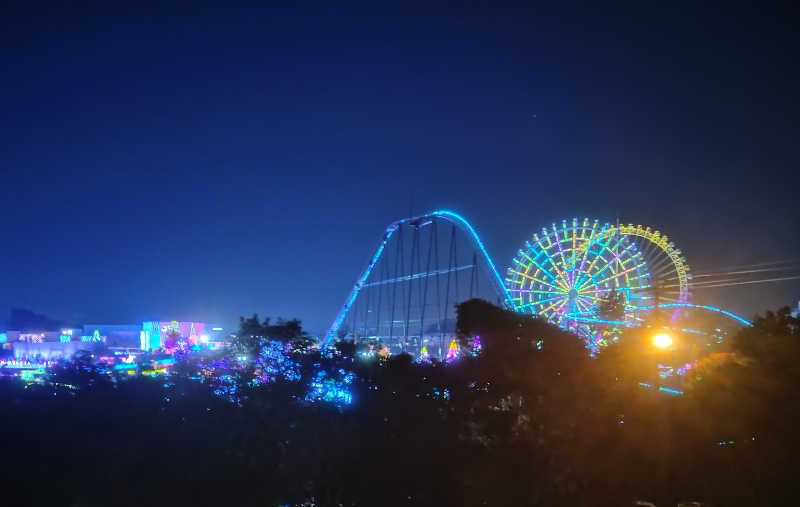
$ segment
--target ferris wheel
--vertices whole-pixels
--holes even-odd
[[[691,295],[689,286],[692,279],[689,267],[682,253],[666,235],[657,230],[653,230],[649,227],[638,225],[629,224],[623,225],[611,226],[606,234],[624,236],[638,248],[647,263],[650,276],[651,286],[652,304],[686,303]]]
[[[539,316],[554,324],[571,330],[586,338],[598,339],[598,326],[609,322],[624,326],[632,326],[640,324],[655,303],[684,302],[688,299],[689,270],[679,250],[661,233],[642,226],[600,225],[599,221],[573,218],[543,229],[526,242],[513,260],[505,281],[510,295],[514,310]],[[603,315],[602,306],[616,300],[617,310],[611,319]]]

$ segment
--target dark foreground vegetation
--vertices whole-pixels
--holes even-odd
[[[198,381],[192,358],[185,359],[168,379],[136,377],[120,381],[86,368],[62,367],[44,385],[0,382],[3,499],[5,505],[96,506],[195,505],[267,506],[278,505],[452,505],[551,506],[630,505],[639,500],[667,507],[690,501],[719,506],[796,505],[798,437],[800,329],[786,311],[771,313],[706,355],[676,385],[686,394],[675,396],[642,385],[659,383],[647,329],[634,330],[592,360],[574,335],[475,300],[460,305],[458,327],[465,339],[460,361],[450,364],[413,364],[408,356],[362,359],[352,344],[343,343],[332,358],[313,353],[296,354],[302,380],[252,384],[244,373],[238,381],[237,402],[215,393],[213,383]],[[306,400],[310,377],[320,368],[353,370],[351,405]],[[480,357],[470,356],[467,337],[481,335]],[[239,345],[254,351],[260,343],[252,334]],[[293,329],[286,339],[296,339],[301,330]]]

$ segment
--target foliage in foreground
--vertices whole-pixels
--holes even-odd
[[[463,339],[464,358],[453,364],[414,365],[407,356],[367,361],[356,360],[352,345],[344,344],[336,357],[300,356],[301,382],[273,382],[256,387],[241,383],[246,402],[238,406],[213,393],[212,387],[190,379],[191,367],[167,380],[138,378],[116,383],[96,374],[79,389],[51,385],[26,387],[16,382],[0,382],[0,401],[3,405],[4,478],[14,495],[31,505],[146,505],[154,502],[176,505],[273,505],[312,502],[318,505],[626,505],[639,498],[665,507],[688,499],[716,505],[780,505],[792,502],[793,459],[800,447],[796,431],[800,350],[797,321],[772,313],[735,337],[729,350],[703,360],[686,380],[684,396],[670,396],[638,385],[658,359],[646,352],[644,331],[632,333],[591,360],[576,337],[546,324],[474,300],[460,305],[458,327]],[[301,390],[319,368],[354,370],[352,406],[306,402]],[[481,357],[467,355],[471,336],[481,335]]]

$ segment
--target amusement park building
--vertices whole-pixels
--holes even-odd
[[[172,346],[180,342],[190,346],[198,345],[202,346],[215,347],[221,345],[223,330],[221,326],[206,326],[203,322],[147,321],[140,325],[132,324],[89,324],[82,327],[40,332],[10,330],[0,333],[0,344],[4,350],[12,350],[15,358],[28,358],[37,357],[47,359],[66,358],[81,350],[91,350],[98,344],[113,349],[131,350],[136,349],[147,351]],[[167,337],[174,342],[167,342]]]

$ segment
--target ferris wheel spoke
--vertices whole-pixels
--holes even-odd
[[[633,282],[649,284],[649,279],[650,279],[649,275],[645,272],[645,273],[629,277],[629,281]],[[642,267],[646,267],[646,264],[643,264]]]
[[[562,248],[561,243],[567,239],[566,226],[566,222],[562,220],[562,227],[564,234],[564,239],[561,238],[560,239],[554,222],[553,225],[553,230],[555,237],[556,243],[559,253],[561,260],[561,265],[564,269],[564,272],[566,272],[567,263],[564,257],[564,253]],[[561,273],[567,283],[570,281],[567,278],[564,273]]]
[[[513,293],[535,294],[544,294],[549,295],[554,293],[551,291],[538,290],[522,289],[511,289],[509,290]]]
[[[594,304],[593,300],[586,297],[578,296],[575,301],[580,311],[585,312],[589,310]]]
[[[524,273],[511,269],[509,269],[509,272],[530,280],[546,285],[554,289],[561,290],[556,287],[541,279],[535,277],[535,275],[531,275]]]
[[[547,295],[556,293],[559,294],[566,294],[565,292],[558,290],[529,289],[523,288],[509,288],[509,291],[513,293],[524,294],[543,294]]]
[[[565,298],[560,305],[555,309],[555,312],[562,316],[566,313],[566,306],[568,302]]]
[[[624,271],[617,273],[613,276],[604,279],[596,282],[597,285],[604,283],[610,280],[615,279],[624,274],[632,271],[640,267],[642,265],[636,265]]]
[[[575,287],[579,291],[590,285],[599,285],[596,281],[597,275],[603,272],[610,262],[604,257],[602,251],[594,260],[587,271],[583,274],[582,282]],[[596,272],[592,272],[592,268],[596,265],[598,260],[602,261],[601,265]]]
[[[583,247],[584,251],[582,258],[581,263],[579,270],[582,275],[585,264],[587,256],[590,250],[590,248],[593,243],[596,230],[598,223],[596,220],[593,223],[588,240],[585,242]]]
[[[565,299],[562,295],[558,297],[554,297],[533,302],[523,304],[518,306],[518,308],[522,308],[540,306],[544,306],[544,303],[548,303],[554,301],[558,302]]]
[[[548,283],[547,281],[536,277],[535,275],[531,275],[513,270],[510,269],[509,272],[516,274],[521,277],[551,288],[554,292],[555,291],[559,292],[567,290],[565,288]],[[524,286],[524,282],[520,282],[520,287]],[[533,283],[530,283],[531,287],[535,287]]]
[[[671,258],[667,257],[663,257],[658,259],[650,265],[650,270],[651,274],[659,274],[667,272],[676,272],[675,267],[673,263]]]
[[[574,268],[576,261],[576,248],[577,234],[575,231],[576,223],[576,219],[574,219],[573,223],[572,244],[571,257],[570,263],[572,267],[573,280],[572,278],[571,283],[572,286],[574,283],[574,279],[575,273]]]
[[[615,262],[619,262],[620,256],[627,252],[630,248],[630,245],[621,252],[616,254],[614,258],[609,261],[607,261],[604,267],[593,275],[597,276],[604,272],[607,269],[611,269],[612,273],[615,271],[613,267]],[[619,241],[617,245],[619,245]]]
[[[562,270],[560,274],[563,279],[566,286],[570,287],[572,284],[567,273],[568,267],[567,261],[564,257],[564,250],[561,246],[562,241],[567,241],[567,224],[566,220],[561,220],[561,228],[564,233],[564,237],[559,239],[555,222],[553,225],[553,234],[555,234],[556,244],[558,248],[558,253],[561,258],[561,266]]]
[[[551,273],[545,268],[541,265],[533,258],[524,252],[521,252],[521,255],[526,258],[529,262],[538,268],[552,280],[557,283],[557,277]]]
[[[678,288],[682,286],[679,284],[669,284],[667,285],[661,285],[658,287],[663,288]]]
[[[648,241],[643,238],[636,236],[636,242],[639,249],[646,258],[651,258],[653,254],[654,244],[650,241]]]
[[[559,268],[556,262],[549,253],[547,248],[544,248],[540,240],[537,239],[537,243],[541,249],[540,251],[542,252],[550,265],[554,269],[558,276],[552,278],[555,282],[557,277],[561,281],[564,277],[564,275]],[[547,235],[548,243],[549,247],[552,247],[552,242]],[[566,283],[562,282],[561,284],[566,290]],[[556,242],[558,239],[556,236]]]
[[[567,302],[567,298],[559,298],[562,299],[561,304],[558,309],[555,308],[558,303],[558,301],[550,305],[540,312],[543,313],[549,311],[547,310],[555,309],[554,311],[556,312],[563,308],[566,304]]]
[[[587,248],[589,249],[589,253],[593,253],[594,257],[587,270],[582,272],[582,278],[578,282],[578,284],[583,283],[584,278],[588,276],[590,277],[598,258],[601,258],[603,251],[607,249],[612,237],[606,234],[607,229],[607,225],[601,229],[599,236],[593,244],[601,247],[596,253],[591,250],[591,243]],[[606,237],[606,242],[602,243],[600,242],[605,235]]]

